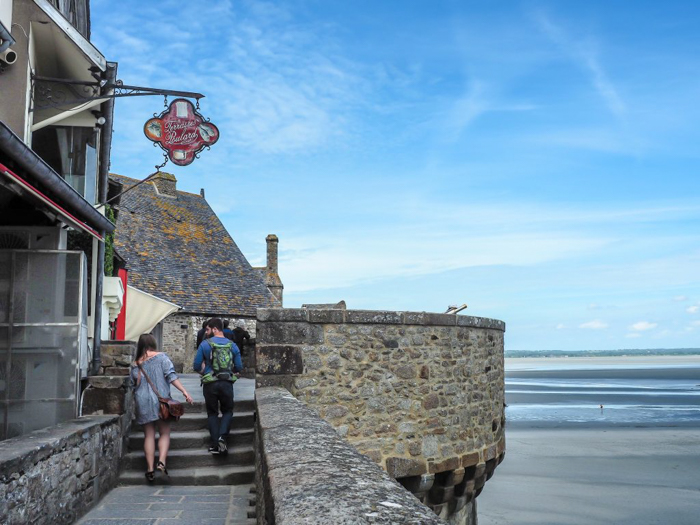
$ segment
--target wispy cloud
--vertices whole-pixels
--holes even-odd
[[[598,330],[606,329],[609,325],[605,322],[597,319],[579,325],[579,328],[583,329]]]
[[[355,202],[363,214],[349,217],[333,234],[285,233],[285,243],[280,247],[284,265],[285,285],[290,292],[351,286],[360,283],[411,276],[434,274],[461,268],[507,265],[528,266],[605,254],[609,259],[611,247],[619,246],[626,226],[682,215],[696,216],[700,210],[670,209],[646,207],[595,210],[550,206],[544,209],[511,203],[489,204],[466,203],[461,205],[432,202],[424,196],[413,198],[410,193],[395,193],[388,203],[380,192],[375,196],[357,196]],[[651,261],[647,258],[638,262],[641,246],[633,245],[635,262],[601,267],[597,276],[607,282],[637,286],[640,278],[652,282],[682,264],[690,266],[697,263],[696,258]],[[319,203],[318,220],[342,205],[338,200]],[[587,308],[592,311],[601,309],[600,303],[589,303]],[[649,238],[650,246],[657,247],[662,240]],[[617,232],[611,224],[624,229]]]
[[[559,25],[543,12],[538,12],[535,18],[541,29],[550,39],[554,43],[582,69],[588,74],[591,83],[610,111],[618,117],[623,117],[627,109],[625,104],[601,63],[600,58],[600,53],[597,41],[592,37],[576,38],[569,34]]]
[[[234,19],[226,51],[233,67],[223,72],[222,79],[228,85],[230,98],[224,102],[223,114],[229,123],[235,145],[264,153],[283,153],[314,150],[332,140],[349,132],[352,111],[362,100],[362,93],[369,89],[368,83],[359,72],[360,66],[348,60],[345,56],[333,52],[333,29],[325,26],[293,22],[290,13],[280,4],[259,4],[244,20]]]
[[[644,321],[640,321],[633,324],[628,327],[632,330],[640,332],[641,331],[647,331],[655,328],[658,326],[657,323],[655,323]]]
[[[686,312],[690,313],[691,314],[695,314],[699,312],[700,312],[700,306],[694,305],[687,308],[686,307]]]
[[[365,230],[339,232],[333,237],[296,237],[287,241],[281,255],[284,265],[285,289],[296,292],[327,288],[338,288],[375,280],[432,274],[466,267],[508,265],[530,265],[567,257],[602,247],[603,242],[596,239],[576,238],[547,234],[517,234],[489,236],[454,231],[450,234],[443,235],[429,229],[385,230],[376,226],[371,237],[367,236]]]
[[[481,80],[471,78],[462,95],[444,105],[443,109],[437,111],[435,117],[428,119],[427,126],[439,134],[448,142],[456,142],[469,127],[483,115],[497,113],[529,112],[538,109],[536,105],[525,102],[502,101],[497,89]]]
[[[673,298],[674,301],[679,302],[684,302],[688,300],[688,297],[684,295],[678,295]]]

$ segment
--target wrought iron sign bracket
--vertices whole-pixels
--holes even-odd
[[[125,85],[121,80],[111,83],[104,80],[98,81],[83,81],[32,75],[36,95],[35,104],[31,111],[41,110],[51,108],[89,103],[95,100],[139,96],[175,96],[196,99],[197,103],[205,96],[200,93],[162,89],[139,86]],[[65,89],[53,88],[54,85],[65,86]]]

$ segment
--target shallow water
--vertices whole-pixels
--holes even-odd
[[[700,426],[700,365],[694,358],[687,361],[657,359],[643,362],[621,359],[593,358],[588,360],[560,358],[544,360],[530,359],[526,363],[514,358],[506,362],[506,416],[509,425],[522,426]]]

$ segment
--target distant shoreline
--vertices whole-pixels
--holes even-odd
[[[555,358],[566,357],[570,358],[589,357],[633,357],[666,356],[681,356],[700,355],[700,348],[679,348],[675,349],[627,349],[605,350],[530,350],[506,350],[504,354],[506,358]]]

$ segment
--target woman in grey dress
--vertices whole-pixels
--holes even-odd
[[[153,482],[155,475],[154,463],[155,459],[155,426],[158,421],[159,437],[158,441],[159,459],[157,469],[167,475],[166,465],[170,442],[170,421],[159,420],[159,401],[156,393],[142,374],[146,373],[162,398],[170,398],[170,388],[171,384],[181,391],[188,403],[192,404],[192,399],[179,380],[172,362],[166,354],[156,350],[157,344],[155,338],[149,334],[142,334],[138,341],[136,358],[130,370],[136,407],[136,417],[137,423],[143,425],[144,437],[144,449],[147,465],[146,479]]]

